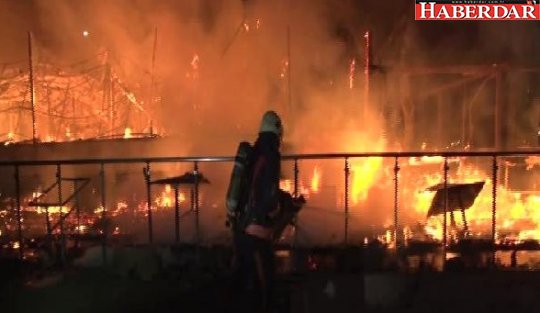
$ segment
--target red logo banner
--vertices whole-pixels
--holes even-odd
[[[415,20],[531,20],[540,21],[540,0],[510,1],[419,1],[417,0],[415,7]]]

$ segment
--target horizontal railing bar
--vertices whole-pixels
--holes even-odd
[[[29,201],[28,206],[33,207],[60,207],[64,205],[63,203],[59,203],[53,202],[55,203],[37,202],[30,202]]]
[[[83,182],[90,181],[90,178],[61,178],[62,181],[75,182],[75,181],[78,182]]]
[[[401,158],[414,157],[421,157],[425,156],[430,157],[482,157],[505,156],[525,156],[538,155],[540,154],[540,150],[518,150],[516,151],[448,151],[442,152],[443,151],[398,152],[376,152],[354,153],[339,153],[317,154],[286,155],[281,158],[286,159],[328,159],[351,158],[380,157],[389,158],[393,158],[397,157]]]
[[[352,153],[331,153],[283,155],[281,159],[286,160],[327,159],[359,158],[374,157],[392,158],[421,157],[486,157],[523,156],[540,155],[540,150],[535,150],[492,151],[427,151],[405,152],[374,152]],[[234,156],[189,156],[187,157],[164,157],[130,158],[76,159],[42,160],[18,160],[14,161],[4,160],[0,161],[0,166],[12,166],[16,165],[23,166],[50,165],[71,165],[125,163],[162,163],[185,162],[230,162],[234,160]]]

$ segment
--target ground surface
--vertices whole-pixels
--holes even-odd
[[[186,250],[170,259],[176,261],[167,263],[162,252],[162,262],[154,262],[155,250],[140,249],[117,251],[110,266],[86,267],[72,265],[62,270],[24,268],[16,261],[0,260],[0,312],[14,313],[115,312],[154,312],[158,313],[175,312],[229,312],[242,313],[241,299],[233,291],[230,276],[215,253],[199,259],[187,257],[194,254]],[[277,287],[282,312],[300,313],[345,312],[391,313],[398,312],[411,313],[450,312],[469,313],[540,312],[540,272],[500,270],[454,270],[446,273],[423,271],[413,274],[374,270],[361,271],[343,262],[343,269],[310,271],[305,271],[301,274],[288,274],[279,276]],[[355,264],[360,261],[350,257],[350,261]]]
[[[55,274],[32,285],[11,285],[7,293],[8,297],[5,301],[6,312],[20,313],[27,312],[37,313],[42,312],[69,313],[100,312],[223,312],[223,304],[226,296],[223,282],[200,282],[199,286],[190,286],[182,280],[157,279],[150,281],[144,281],[134,278],[125,278],[112,275],[99,269],[98,270],[68,271],[64,274]]]

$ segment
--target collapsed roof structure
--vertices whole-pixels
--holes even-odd
[[[87,60],[66,66],[61,66],[43,62],[28,66],[25,62],[6,64],[0,64],[0,127],[0,141],[7,143],[34,140],[45,142],[59,142],[100,138],[113,138],[117,136],[135,136],[139,134],[152,134],[152,113],[147,105],[151,100],[144,101],[139,95],[144,93],[141,86],[128,87],[114,68],[107,60],[107,52],[102,52],[95,59]]]

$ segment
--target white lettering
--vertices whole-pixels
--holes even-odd
[[[478,13],[477,17],[478,19],[482,19],[487,18],[485,19],[490,19],[491,17],[489,13],[490,9],[488,6],[484,5],[479,5],[478,8]]]
[[[476,18],[476,9],[477,7],[473,5],[469,5],[465,7],[465,18],[467,19]]]
[[[537,5],[498,5],[488,4],[486,5],[471,3],[459,5],[446,3],[441,5],[434,2],[419,2],[420,6],[418,14],[419,14],[418,19],[438,19],[469,20],[474,19],[483,20],[498,19],[496,20],[509,19],[514,20],[523,19],[536,20],[540,19],[538,12],[540,9]]]
[[[420,3],[421,9],[421,13],[420,18],[422,19],[426,19],[426,13],[430,13],[430,17],[428,17],[432,19],[436,17],[434,16],[435,10],[435,2],[431,2],[427,3],[426,2],[422,2]],[[427,4],[429,4],[429,8],[426,7]]]
[[[525,6],[523,6],[523,18],[525,19],[530,18],[534,19],[538,19],[539,18],[534,15],[534,7],[529,5]]]
[[[465,16],[465,10],[464,6],[461,6],[457,5],[455,6],[454,7],[453,18],[458,19],[463,19]]]
[[[506,7],[502,6],[494,5],[496,6],[493,6],[494,13],[493,16],[494,19],[501,19],[506,18],[506,17],[508,14],[508,10]],[[502,12],[501,11],[505,13],[500,14],[498,14]]]
[[[517,11],[517,10],[516,6],[512,6],[509,11],[509,12],[506,17],[506,18],[510,19],[514,18],[515,19],[519,19],[520,17]]]
[[[442,6],[440,11],[439,12],[437,16],[437,19],[446,19],[450,18],[450,16],[446,8],[446,6]]]

